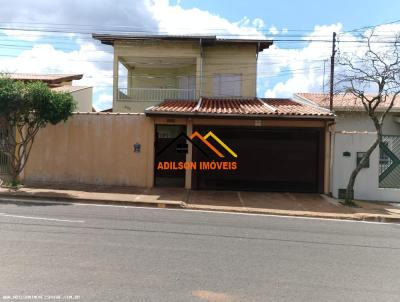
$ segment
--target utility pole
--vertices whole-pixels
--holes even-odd
[[[322,85],[323,95],[325,92],[325,78],[326,64],[328,60],[329,59],[324,59],[323,62],[324,63],[323,66],[323,76]]]
[[[333,109],[333,94],[334,76],[334,66],[335,62],[336,46],[336,32],[333,32],[332,47],[331,61],[330,72],[330,111],[334,110]]]

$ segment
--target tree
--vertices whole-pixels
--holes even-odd
[[[336,81],[336,87],[339,92],[350,93],[360,100],[365,111],[373,123],[376,130],[376,139],[372,145],[367,150],[356,167],[352,172],[349,179],[346,191],[345,205],[353,205],[353,194],[355,181],[358,174],[368,161],[371,154],[382,142],[382,129],[385,118],[392,108],[396,98],[400,93],[400,56],[399,52],[400,42],[400,36],[390,39],[386,36],[383,40],[379,35],[375,35],[373,30],[366,36],[366,47],[359,54],[345,55],[339,55],[339,64],[341,70]]]
[[[19,176],[26,164],[36,136],[39,130],[49,124],[56,124],[62,121],[66,121],[72,114],[76,105],[72,97],[69,93],[63,93],[52,91],[44,82],[33,82],[27,83],[13,80],[5,75],[0,75],[0,124],[3,135],[0,136],[0,152],[6,155],[13,185],[15,186]]]

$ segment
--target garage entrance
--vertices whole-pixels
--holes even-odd
[[[186,142],[185,138],[180,136],[181,133],[186,133],[186,126],[180,125],[156,125],[155,142],[155,149],[154,184],[158,187],[184,187],[185,181],[185,170],[159,170],[156,168],[160,162],[183,162],[186,158],[186,150],[180,150],[180,146],[186,146]]]
[[[324,128],[289,128],[229,127],[201,126],[194,129],[204,135],[210,130],[227,145],[238,154],[238,158],[234,158],[228,153],[224,152],[225,158],[221,159],[213,157],[216,161],[237,161],[237,170],[233,171],[203,171],[194,171],[192,177],[192,187],[200,189],[247,190],[255,191],[288,192],[318,192],[323,193],[324,173]],[[194,149],[193,156],[196,161],[211,160],[204,157],[201,153]],[[208,141],[222,152],[224,151],[216,141],[211,138]]]

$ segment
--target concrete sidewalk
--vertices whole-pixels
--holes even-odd
[[[387,203],[357,202],[359,208],[352,208],[343,206],[335,199],[319,194],[287,193],[248,192],[230,191],[194,191],[176,188],[157,188],[149,189],[126,187],[93,186],[85,185],[71,185],[67,186],[55,185],[32,184],[17,191],[5,188],[0,188],[0,202],[6,198],[16,198],[43,199],[73,202],[87,202],[144,206],[194,209],[203,210],[266,214],[308,217],[390,222],[400,222],[400,208]]]

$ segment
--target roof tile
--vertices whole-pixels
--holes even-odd
[[[361,99],[351,94],[338,94],[334,95],[333,104],[334,108],[353,109],[357,109],[363,107]],[[296,93],[296,95],[302,98],[312,102],[320,106],[325,108],[329,108],[330,102],[329,94],[323,93]],[[395,100],[394,104],[393,109],[400,109],[400,95]],[[382,102],[378,108],[387,108],[390,102]],[[366,97],[372,98],[371,94]]]
[[[167,100],[158,105],[151,107],[146,110],[146,114],[181,114],[185,113],[189,115],[215,115],[228,116],[230,115],[257,116],[330,116],[334,115],[327,110],[316,106],[300,104],[290,99],[270,99],[266,98],[262,99],[256,98],[216,98],[204,97],[197,101],[189,100]]]

